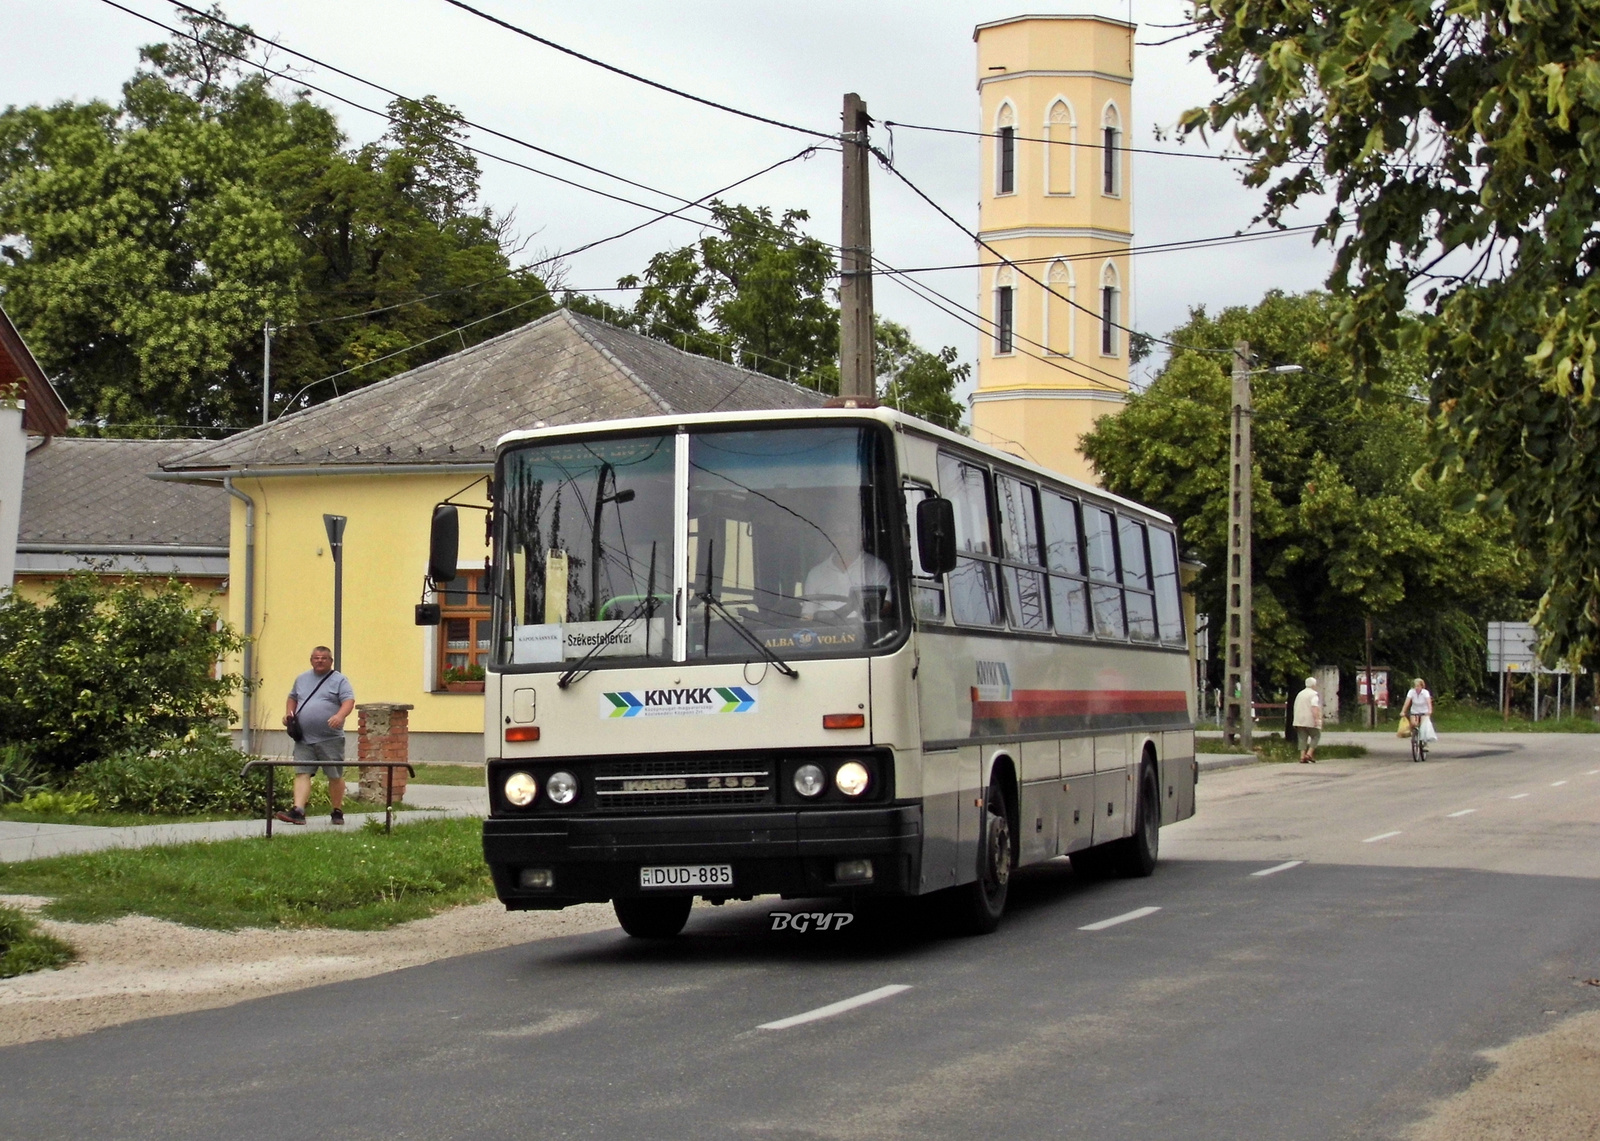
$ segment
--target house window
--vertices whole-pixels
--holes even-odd
[[[441,689],[449,681],[477,680],[483,676],[481,672],[489,657],[491,644],[491,617],[489,588],[485,571],[462,570],[454,581],[440,585],[438,597],[441,608],[441,623],[439,630],[438,682]]]
[[[996,354],[1011,354],[1014,348],[1014,289],[1010,286],[1001,286],[996,291]]]

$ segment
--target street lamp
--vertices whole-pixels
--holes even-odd
[[[333,647],[334,669],[342,668],[342,564],[343,536],[348,518],[340,515],[324,514],[323,518],[334,564],[334,624]]]

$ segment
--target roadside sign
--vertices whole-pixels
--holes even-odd
[[[1381,708],[1389,708],[1389,668],[1373,668],[1371,672],[1372,687],[1376,694],[1376,704]],[[1370,703],[1367,671],[1359,668],[1356,672],[1358,689],[1357,694],[1358,705],[1366,705]]]
[[[1554,674],[1571,674],[1570,667],[1563,663],[1552,669],[1539,666],[1536,654],[1538,635],[1531,623],[1522,622],[1492,622],[1487,623],[1487,672],[1494,673],[1508,672]]]

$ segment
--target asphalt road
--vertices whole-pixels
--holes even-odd
[[[393,974],[0,1051],[0,1134],[5,1137],[698,1138],[1331,1138],[1396,1136],[1436,1098],[1463,1087],[1484,1064],[1476,1052],[1544,1027],[1566,1013],[1600,1007],[1600,935],[1600,738],[1525,736],[1447,740],[1424,766],[1393,755],[1307,766],[1261,766],[1204,775],[1197,819],[1163,831],[1163,863],[1149,880],[1083,882],[1063,860],[1018,875],[1011,915],[994,937],[949,939],[911,914],[862,912],[844,931],[770,932],[770,911],[834,911],[827,903],[756,903],[696,911],[684,938],[650,946],[607,931],[448,960]],[[806,1021],[794,1018],[860,995],[874,1000]]]

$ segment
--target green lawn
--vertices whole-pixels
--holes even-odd
[[[441,764],[414,764],[415,775],[410,778],[414,783],[442,785],[473,786],[483,786],[485,782],[485,766],[481,764],[463,765]]]
[[[1253,738],[1255,753],[1264,761],[1281,763],[1299,760],[1299,749],[1278,736],[1264,737],[1257,735]],[[1322,744],[1315,750],[1318,760],[1351,759],[1366,756],[1369,750],[1363,745],[1340,745]],[[1196,749],[1198,753],[1211,754],[1244,755],[1248,751],[1239,746],[1229,744],[1218,738],[1196,738]]]
[[[1441,708],[1432,718],[1439,734],[1501,732],[1600,733],[1600,724],[1582,712],[1576,717],[1567,716],[1557,719],[1545,719],[1536,723],[1525,717],[1513,715],[1508,721],[1495,710],[1469,707]],[[1374,730],[1355,723],[1330,726],[1330,730],[1342,732],[1387,732],[1393,735],[1398,727],[1398,710],[1394,709]]]
[[[31,918],[16,908],[0,906],[0,978],[8,978],[38,970],[59,968],[75,958],[74,949],[69,945],[39,931]]]
[[[164,824],[263,819],[264,813],[223,813],[171,815],[92,811],[69,814],[56,812],[24,812],[13,802],[0,807],[0,821],[108,827],[125,827]],[[343,810],[350,816],[384,811],[384,804],[357,800],[347,795]],[[329,805],[324,787],[320,796],[314,797],[308,811],[309,816],[328,815]],[[293,800],[285,797],[276,806],[283,809]],[[396,811],[408,811],[410,807],[398,802],[394,807]]]
[[[0,865],[0,892],[51,896],[44,913],[56,919],[98,923],[128,914],[142,914],[202,928],[283,927],[329,927],[352,930],[380,929],[432,914],[452,906],[489,898],[493,893],[481,846],[481,820],[447,819],[406,824],[389,835],[363,828],[270,840],[259,838],[115,850]]]

